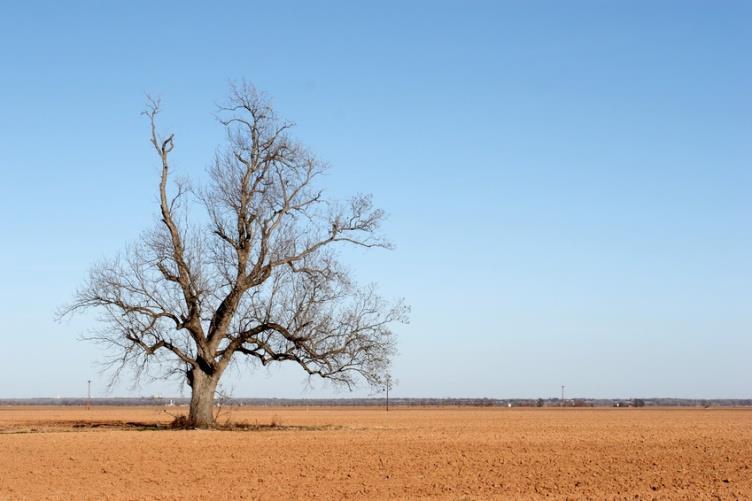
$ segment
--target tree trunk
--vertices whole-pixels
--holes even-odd
[[[199,370],[193,370],[191,385],[192,390],[190,407],[188,419],[190,426],[194,428],[209,428],[214,426],[215,422],[213,411],[215,392],[219,377],[217,376],[210,376]]]

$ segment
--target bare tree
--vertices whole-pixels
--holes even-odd
[[[189,416],[191,427],[213,426],[213,401],[218,382],[231,363],[240,360],[266,365],[276,362],[296,362],[309,376],[319,376],[349,387],[359,381],[379,384],[395,348],[390,323],[406,321],[407,309],[401,302],[388,303],[376,294],[373,287],[359,288],[338,260],[337,246],[390,247],[377,233],[384,214],[373,207],[369,196],[355,196],[345,204],[326,199],[317,182],[326,167],[288,134],[292,125],[277,118],[268,100],[248,84],[232,85],[229,99],[217,115],[227,134],[226,144],[216,155],[205,187],[191,189],[185,180],[168,189],[170,158],[176,143],[173,133],[163,137],[157,130],[160,102],[150,99],[145,113],[150,123],[150,141],[161,164],[159,187],[159,222],[120,257],[94,266],[70,305],[61,314],[94,307],[102,313],[103,329],[89,337],[112,348],[115,376],[127,365],[157,377],[184,376],[192,392]],[[203,222],[190,222],[197,206],[206,211]]]

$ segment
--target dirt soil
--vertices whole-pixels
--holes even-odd
[[[174,431],[161,429],[183,408],[126,407],[0,407],[0,499],[415,499],[428,498],[461,499],[752,499],[752,409],[580,409],[416,408],[391,410],[356,408],[233,408],[219,418],[259,425],[254,431]]]

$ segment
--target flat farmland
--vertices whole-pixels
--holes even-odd
[[[752,409],[604,409],[400,408],[388,411],[372,408],[241,407],[226,410],[221,419],[260,425],[253,431],[179,431],[154,429],[155,425],[169,423],[183,408],[141,407],[0,407],[0,499],[512,499],[563,498],[606,499],[752,499]]]

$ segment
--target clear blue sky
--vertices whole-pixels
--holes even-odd
[[[146,91],[163,96],[164,126],[177,134],[176,160],[180,173],[201,178],[223,133],[211,116],[230,79],[246,78],[272,95],[281,114],[298,124],[296,135],[333,166],[327,182],[334,195],[367,192],[391,215],[385,230],[398,247],[394,252],[354,253],[349,261],[361,282],[377,281],[385,296],[406,298],[413,308],[411,325],[398,328],[400,354],[396,361],[397,396],[553,397],[565,383],[571,396],[752,397],[752,77],[752,3],[695,1],[629,2],[280,2],[14,2],[0,11],[0,347],[0,397],[81,395],[92,377],[97,395],[103,394],[104,378],[97,373],[98,348],[75,339],[93,323],[93,316],[56,324],[53,311],[69,298],[93,261],[115,254],[154,221],[156,166],[141,112]],[[256,370],[226,382],[236,396],[324,396],[332,393],[324,384],[305,391],[302,371],[291,369]],[[178,393],[175,384],[121,387],[116,394]]]

